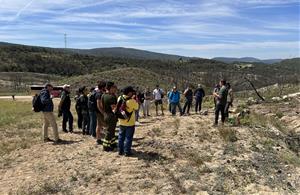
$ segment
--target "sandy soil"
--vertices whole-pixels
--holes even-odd
[[[79,131],[73,134],[64,134],[60,132],[61,138],[66,141],[63,145],[55,145],[51,143],[40,143],[28,149],[17,150],[3,157],[6,163],[0,166],[0,194],[49,194],[53,193],[68,194],[185,194],[250,194],[254,193],[265,194],[295,194],[300,193],[300,168],[282,156],[290,153],[291,158],[295,156],[286,146],[281,132],[273,128],[251,127],[212,127],[213,111],[210,109],[208,116],[198,115],[175,117],[168,115],[164,117],[154,117],[141,120],[142,124],[137,127],[133,145],[134,157],[119,156],[116,152],[107,153],[102,151],[102,147],[96,145],[93,138],[81,135]]]

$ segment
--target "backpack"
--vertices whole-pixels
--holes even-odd
[[[129,121],[133,112],[128,112],[126,109],[126,101],[130,99],[125,99],[122,95],[119,101],[118,101],[116,110],[115,115],[118,117],[116,118],[123,119],[128,119],[128,121]]]
[[[42,103],[40,94],[35,96],[34,95],[32,103],[33,111],[35,112],[39,112],[43,110],[45,106],[43,103]]]
[[[161,100],[162,99],[164,98],[164,94],[160,88],[159,91],[159,92],[161,96]]]
[[[97,101],[96,96],[98,92],[94,91],[95,92],[91,92],[93,93],[89,96],[88,101],[88,106],[89,110],[93,110],[97,111],[98,110],[97,105]]]

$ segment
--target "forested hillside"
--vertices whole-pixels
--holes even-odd
[[[234,64],[228,64],[213,60],[197,58],[186,58],[179,60],[140,59],[127,57],[113,56],[99,56],[74,53],[70,50],[66,51],[62,49],[47,48],[9,44],[0,44],[0,72],[28,72],[52,74],[69,77],[92,74],[101,76],[104,71],[107,73],[113,70],[120,69],[119,72],[125,68],[124,76],[128,75],[128,70],[134,71],[138,69],[125,69],[128,68],[133,68],[144,69],[141,74],[136,74],[137,77],[144,78],[149,78],[149,74],[154,75],[162,79],[157,79],[153,82],[158,82],[158,80],[167,80],[169,85],[177,83],[179,87],[183,87],[188,83],[194,84],[201,83],[209,87],[213,86],[220,78],[225,78],[230,81],[234,85],[236,89],[244,89],[249,87],[249,84],[245,82],[244,77],[251,79],[257,87],[261,87],[280,82],[281,83],[299,82],[298,76],[300,72],[299,58],[297,59],[285,60],[280,63],[269,65],[258,63],[254,63],[250,66],[241,67]],[[106,74],[111,75],[111,79],[115,80],[114,75]],[[135,83],[140,86],[143,83]]]

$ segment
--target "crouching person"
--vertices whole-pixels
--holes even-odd
[[[59,137],[57,125],[55,117],[53,112],[54,108],[54,105],[50,94],[53,89],[53,86],[50,84],[46,84],[44,89],[40,92],[40,96],[41,102],[43,105],[43,106],[42,110],[44,119],[43,130],[43,134],[44,142],[47,142],[52,141],[48,136],[48,128],[50,124],[53,130],[54,139],[55,143],[58,143],[62,141]]]
[[[118,98],[118,102],[116,112],[116,114],[119,119],[120,127],[118,139],[119,153],[119,155],[123,155],[128,156],[132,155],[131,150],[132,143],[135,130],[135,125],[136,119],[135,114],[139,107],[138,103],[135,99],[134,90],[131,86],[124,88],[123,93],[123,95]]]

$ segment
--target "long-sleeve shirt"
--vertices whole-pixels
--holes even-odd
[[[47,89],[43,89],[40,93],[40,96],[42,104],[44,104],[44,107],[42,111],[45,112],[53,112],[54,108],[54,105],[52,99],[50,95],[50,93]]]

